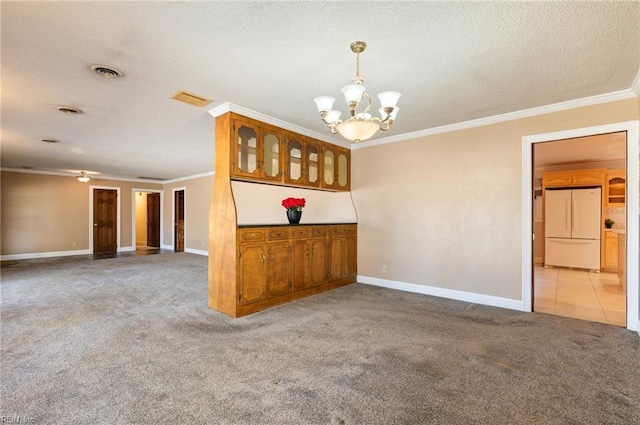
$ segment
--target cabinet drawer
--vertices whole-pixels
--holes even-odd
[[[618,234],[611,231],[605,231],[605,238],[608,239],[618,239]]]
[[[336,235],[342,235],[344,232],[344,228],[341,226],[330,226],[328,230],[329,235],[333,236]]]
[[[311,237],[316,238],[322,237],[326,237],[327,233],[327,231],[326,227],[315,227],[311,229]]]
[[[289,238],[289,230],[286,228],[275,228],[273,229],[268,229],[267,240],[271,241],[278,240],[285,240]]]
[[[602,177],[603,177],[602,173],[576,173],[573,178],[573,186],[590,185],[595,185],[602,184]]]
[[[239,239],[238,237],[240,243],[258,241],[263,241],[265,238],[264,229],[245,229],[243,230],[239,230]]]
[[[344,234],[351,235],[353,235],[357,233],[357,226],[344,226]]]
[[[308,238],[310,234],[310,229],[307,227],[296,227],[291,229],[291,238],[293,239],[304,238]]]

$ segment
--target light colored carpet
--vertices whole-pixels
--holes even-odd
[[[31,418],[38,424],[164,424],[169,423],[256,424],[640,424],[640,339],[637,334],[616,327],[539,314],[528,314],[356,284],[234,321],[206,307],[207,258],[181,253],[55,264],[2,267],[1,300],[1,416]]]

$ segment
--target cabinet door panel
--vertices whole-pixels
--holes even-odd
[[[302,141],[291,137],[287,142],[287,160],[286,181],[292,183],[296,183],[298,184],[303,182],[304,159],[303,152],[303,145]]]
[[[262,150],[262,158],[261,162],[262,168],[262,175],[265,179],[274,180],[280,180],[281,176],[281,138],[280,133],[267,129],[263,131]]]
[[[309,258],[307,242],[303,240],[292,242],[292,282],[293,290],[297,290],[304,289],[310,286],[309,283]]]
[[[279,243],[275,244],[270,244],[268,248],[267,279],[267,290],[268,296],[274,296],[289,292],[290,288],[289,279],[289,245],[285,243]]]
[[[264,245],[243,245],[240,249],[240,265],[239,269],[240,273],[240,304],[246,304],[264,299],[266,296],[266,254]]]
[[[346,260],[345,262],[346,268],[345,272],[347,276],[354,277],[357,275],[357,238],[352,236],[346,238]]]
[[[335,154],[333,150],[325,148],[323,156],[323,169],[322,173],[323,177],[323,187],[334,187],[336,180],[336,165]]]
[[[314,186],[319,186],[319,177],[320,155],[320,151],[319,147],[315,144],[307,142],[305,151],[306,153],[306,181],[309,185]]]
[[[232,159],[232,174],[236,176],[258,176],[259,147],[258,144],[258,127],[247,122],[239,121],[234,122],[234,156]]]
[[[330,240],[329,249],[329,280],[336,280],[342,278],[345,274],[345,268],[344,264],[345,258],[345,238],[334,238]]]
[[[328,261],[326,241],[322,239],[318,239],[309,241],[310,251],[311,249],[310,266],[310,283],[312,286],[319,285],[325,282],[327,278],[327,263]]]

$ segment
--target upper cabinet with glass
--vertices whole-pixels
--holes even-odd
[[[230,112],[231,132],[230,178],[236,180],[254,181],[281,185],[339,191],[350,191],[350,150],[288,131],[268,124],[232,113]]]

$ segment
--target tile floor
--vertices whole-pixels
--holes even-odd
[[[611,273],[594,273],[580,270],[556,268],[547,268],[535,266],[534,311],[625,327],[626,323],[626,295],[620,287],[617,274]]]

